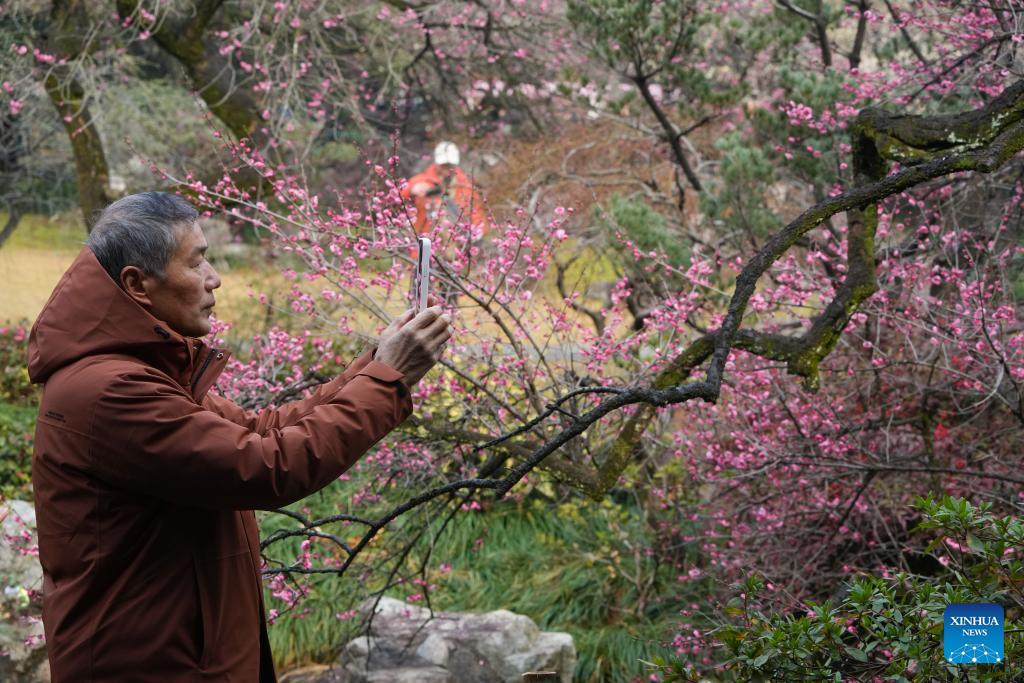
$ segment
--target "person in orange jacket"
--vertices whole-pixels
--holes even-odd
[[[473,226],[473,241],[480,239],[486,230],[486,215],[484,203],[469,177],[459,168],[460,154],[457,145],[444,140],[436,146],[434,152],[434,162],[423,171],[411,177],[400,195],[405,199],[413,201],[416,209],[415,231],[418,236],[428,235],[438,221],[445,218],[453,223],[468,222]]]

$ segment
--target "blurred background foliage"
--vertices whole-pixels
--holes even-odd
[[[495,223],[529,221],[540,236],[558,207],[574,207],[555,269],[538,284],[544,299],[560,303],[572,288],[595,318],[610,308],[615,283],[627,282],[628,327],[607,334],[638,332],[700,254],[716,259],[705,297],[721,305],[733,284],[735,260],[749,255],[794,215],[852,181],[847,127],[806,125],[840,109],[879,106],[913,115],[964,111],[991,101],[985,74],[1020,75],[1019,19],[1006,19],[1013,3],[891,3],[924,23],[909,26],[875,13],[857,49],[858,20],[869,3],[756,2],[733,7],[690,0],[593,0],[585,2],[523,3],[297,3],[311,53],[302,53],[288,22],[244,24],[259,3],[236,0],[212,18],[202,49],[242,42],[227,63],[240,92],[252,93],[263,78],[276,86],[223,118],[177,57],[124,24],[107,3],[78,3],[95,41],[67,55],[86,94],[87,123],[105,150],[107,198],[156,187],[152,166],[214,182],[234,165],[222,145],[238,116],[331,208],[345,202],[362,211],[373,164],[397,153],[402,177],[422,170],[436,141],[452,138],[463,150],[463,167],[482,187]],[[424,572],[431,588],[403,582],[388,593],[448,610],[510,609],[576,638],[579,683],[649,680],[943,680],[952,675],[936,651],[935,614],[943,600],[999,601],[1019,621],[1020,498],[980,486],[971,500],[940,497],[953,484],[937,475],[893,474],[878,495],[889,519],[861,522],[873,544],[852,541],[838,549],[811,588],[790,586],[785,567],[752,563],[746,578],[711,561],[737,551],[728,532],[701,515],[753,479],[834,493],[816,528],[831,528],[860,484],[859,474],[797,486],[794,476],[737,469],[735,487],[718,486],[698,471],[707,450],[685,450],[673,437],[695,430],[695,417],[665,412],[617,487],[599,503],[551,477],[539,476],[507,499],[464,510],[428,550],[416,545],[402,570]],[[0,95],[0,225],[15,224],[0,249],[0,496],[31,500],[29,473],[37,394],[25,370],[28,326],[87,234],[74,143],[43,84],[52,67],[16,46],[55,50],[51,38],[68,29],[51,10],[70,3],[14,0],[0,14],[0,81],[12,85]],[[972,467],[1012,462],[1021,432],[1012,375],[963,399],[958,371],[911,392],[896,353],[889,368],[871,364],[871,343],[899,344],[874,313],[848,331],[851,340],[827,375],[836,392],[809,398],[825,423],[847,407],[864,405],[849,433],[879,432],[870,408],[890,397],[902,405],[890,417],[919,431],[892,438],[897,455],[929,450],[928,462],[956,473],[960,456]],[[203,223],[224,282],[217,315],[233,325],[221,335],[240,358],[267,362],[269,382],[294,380],[292,364],[261,356],[261,334],[301,332],[302,321],[288,312],[286,270],[302,265],[253,228],[214,217]],[[914,256],[928,247],[928,263],[941,270],[952,267],[939,235],[918,238],[916,228],[932,224],[1019,247],[1004,273],[1013,308],[1024,292],[1019,158],[992,179],[953,178],[892,202],[885,210],[905,209],[907,226],[887,243],[892,252]],[[360,625],[348,610],[387,583],[370,571],[337,577],[289,577],[287,584],[309,596],[295,607],[268,596],[278,615],[269,633],[282,668],[331,660]],[[383,508],[402,502],[418,481],[378,489],[371,474],[356,468],[349,478],[293,507],[311,516],[351,512],[353,497],[374,490]],[[315,338],[299,339],[299,364],[328,377],[361,351],[360,343],[335,336],[328,355]],[[999,30],[957,52],[944,31],[990,9]],[[784,531],[758,537],[766,550],[817,558],[810,531],[802,546]],[[703,445],[739,450],[733,427],[768,433],[734,412]],[[378,541],[381,546],[437,523],[413,514],[398,520]],[[799,243],[804,254],[841,243],[838,221]],[[964,429],[969,445],[935,449],[940,429]],[[1015,680],[1009,667],[957,674],[972,680]],[[935,65],[961,60],[947,85],[928,84]],[[762,403],[790,400],[793,383],[779,379]],[[466,4],[491,21],[489,34],[462,20]],[[447,394],[434,403],[457,419],[463,399]],[[913,555],[917,572],[890,572],[879,555],[898,563]],[[298,539],[277,544],[275,554],[289,559],[304,552]],[[953,563],[940,541],[947,537],[968,540]],[[920,67],[919,51],[930,67],[891,92],[884,87]],[[265,537],[289,521],[269,513],[262,518]],[[272,77],[244,69],[259,59],[275,70]],[[400,435],[414,445],[426,440],[414,425]],[[741,524],[758,508],[729,507]],[[242,397],[253,407],[275,399],[269,394]],[[313,544],[324,562],[338,559],[326,545]],[[653,336],[645,354],[655,354],[668,334]],[[805,440],[793,437],[786,455],[800,452]],[[794,103],[811,118],[793,123]],[[782,495],[761,489],[759,504]],[[367,566],[386,555],[371,548]],[[399,8],[418,17],[402,25]],[[632,247],[656,257],[638,261]],[[935,336],[922,325],[922,346]],[[1019,632],[1007,644],[1020,653]]]

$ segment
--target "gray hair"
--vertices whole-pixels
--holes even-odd
[[[162,280],[166,275],[166,267],[178,247],[177,227],[195,222],[199,212],[185,200],[176,194],[160,192],[145,192],[124,197],[107,206],[96,221],[85,244],[91,249],[100,263],[116,283],[120,284],[121,270],[127,266],[134,266]]]

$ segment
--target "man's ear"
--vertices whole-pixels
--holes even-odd
[[[134,300],[141,305],[147,308],[152,305],[148,290],[152,282],[152,278],[138,267],[129,265],[124,267],[121,272],[121,285],[125,292]]]

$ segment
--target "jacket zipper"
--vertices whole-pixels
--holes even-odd
[[[193,376],[190,383],[192,387],[195,387],[200,377],[206,370],[212,361],[216,351],[215,349],[211,349],[201,366]]]

